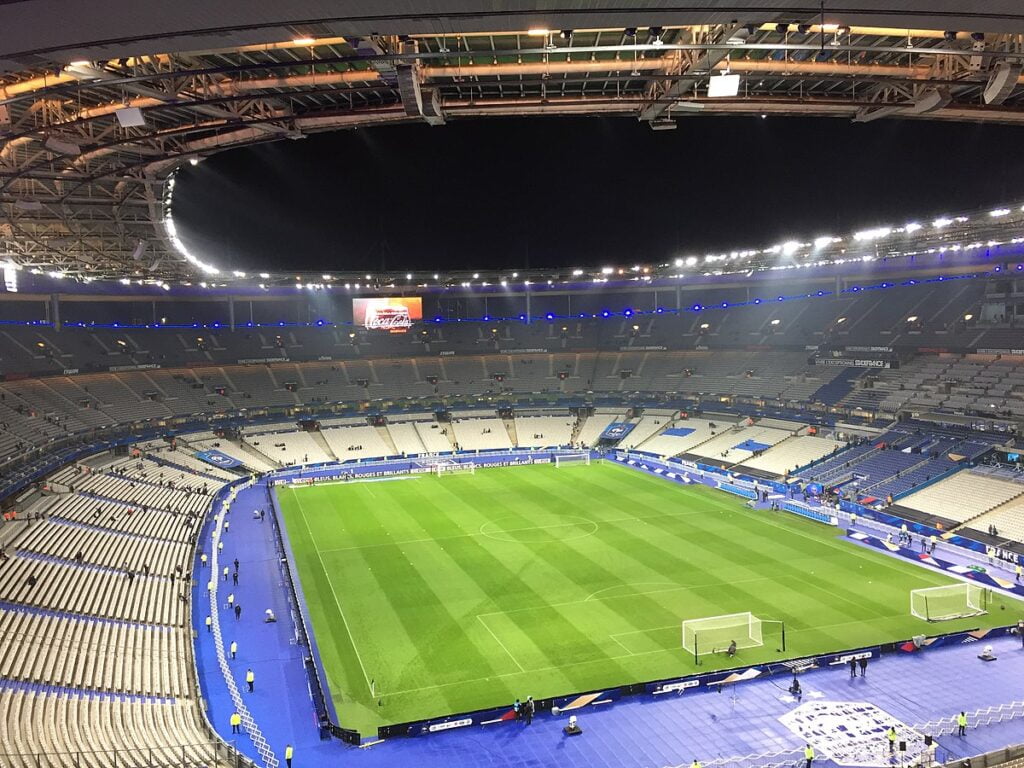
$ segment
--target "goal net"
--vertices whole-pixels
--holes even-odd
[[[911,590],[911,612],[914,616],[929,621],[942,621],[979,615],[987,613],[988,591],[980,585],[968,583],[963,583],[929,588]]]
[[[570,465],[581,464],[589,465],[591,462],[591,457],[589,451],[584,452],[562,453],[553,454],[553,463],[556,468]]]
[[[737,649],[763,646],[762,620],[748,612],[734,614],[687,620],[682,621],[682,647],[696,657],[726,651],[734,641]]]
[[[431,470],[435,475],[440,476],[454,474],[475,474],[476,464],[471,462],[461,462],[449,461],[447,462],[437,462],[432,465]]]

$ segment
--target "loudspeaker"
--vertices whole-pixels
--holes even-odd
[[[900,741],[899,744],[899,751],[903,752],[907,751],[907,745],[906,741]]]
[[[125,107],[115,111],[115,115],[121,127],[127,128],[130,127],[143,127],[147,124],[145,118],[140,108],[134,107]]]
[[[1021,63],[1016,61],[1003,60],[996,63],[992,69],[988,82],[983,92],[984,102],[989,105],[1000,105],[1008,97],[1016,85],[1022,70]]]

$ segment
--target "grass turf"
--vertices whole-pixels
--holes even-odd
[[[750,511],[739,499],[703,486],[685,487],[612,463],[559,468],[547,465],[480,470],[476,473],[278,489],[278,496],[332,696],[343,724],[367,733],[382,725],[507,704],[517,697],[547,697],[736,666],[906,639],[916,634],[1006,624],[998,608],[983,616],[931,625],[909,614],[910,590],[952,583],[949,577],[841,540],[834,529],[785,513]],[[699,668],[681,646],[681,620],[747,611],[763,619],[785,621],[787,652],[779,653],[778,625],[765,624],[764,647],[741,650],[736,659],[705,655]]]

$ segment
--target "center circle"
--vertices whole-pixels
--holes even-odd
[[[518,518],[511,516],[504,517],[484,523],[480,529],[480,534],[496,540],[517,543],[546,543],[570,541],[592,535],[597,532],[599,525],[590,519],[574,515],[552,515],[546,522],[530,525]]]

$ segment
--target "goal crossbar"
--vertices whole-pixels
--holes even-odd
[[[732,614],[685,620],[681,622],[682,647],[694,656],[695,661],[699,663],[699,656],[727,651],[734,642],[736,650],[763,646],[763,620],[749,612]]]
[[[560,453],[553,454],[553,463],[556,468],[572,464],[581,464],[590,465],[591,461],[591,456],[589,451],[580,451],[582,452]]]

